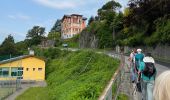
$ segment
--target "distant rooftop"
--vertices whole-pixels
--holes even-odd
[[[70,15],[73,16],[82,16],[84,15],[75,14]]]
[[[62,22],[65,17],[70,18],[72,16],[79,16],[83,17],[83,20],[87,20],[88,19],[82,16],[84,15],[76,14],[73,14],[69,15],[64,15],[62,19]]]

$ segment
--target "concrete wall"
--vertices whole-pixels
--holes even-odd
[[[161,44],[158,45],[154,48],[145,46],[135,47],[136,48],[141,48],[144,53],[148,53],[146,52],[152,53],[153,56],[159,59],[163,59],[164,60],[165,58],[166,61],[170,61],[170,46],[166,45],[159,45]],[[134,49],[132,47],[124,46],[124,53],[128,53],[132,51],[130,50]],[[117,46],[116,48],[116,52],[120,52],[120,46]]]

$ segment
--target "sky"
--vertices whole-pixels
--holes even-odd
[[[62,18],[64,14],[82,14],[83,16],[88,18],[93,15],[94,17],[97,13],[97,10],[102,7],[105,3],[109,1],[110,0],[1,0],[0,7],[1,7],[0,12],[0,44],[9,34],[13,35],[16,42],[24,40],[29,29],[31,29],[33,26],[38,25],[46,28],[46,32],[48,32],[52,27],[57,19],[61,19]],[[123,8],[126,7],[128,0],[115,0],[117,1],[121,4]]]

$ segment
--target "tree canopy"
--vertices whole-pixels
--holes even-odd
[[[29,30],[26,36],[26,39],[27,43],[29,46],[36,45],[40,44],[41,42],[45,37],[45,28],[43,27],[38,26],[34,26],[33,28]]]
[[[15,44],[14,39],[12,35],[8,35],[5,39],[0,46],[0,52],[1,56],[11,55],[15,55],[18,54]]]
[[[91,22],[91,18],[89,21],[92,23],[86,28],[86,30],[82,32],[82,34],[86,34],[88,33],[93,34],[98,37],[97,38],[98,42],[98,46],[99,48],[110,47],[114,47],[115,45],[130,46],[134,47],[135,46],[141,46],[141,45],[154,47],[159,44],[169,44],[170,46],[170,37],[169,28],[170,22],[169,24],[170,16],[170,1],[168,0],[129,0],[128,7],[124,9],[124,13],[118,11],[121,7],[121,5],[113,0],[108,2],[104,5],[98,10],[98,16],[99,20],[93,20],[95,21]],[[82,36],[86,36],[84,35],[79,35]]]

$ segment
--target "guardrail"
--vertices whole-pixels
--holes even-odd
[[[99,98],[98,100],[117,100],[118,94],[119,96],[120,85],[122,81],[122,78],[125,72],[124,68],[125,62],[125,56],[124,58],[123,54],[108,54],[108,55],[113,57],[116,58],[120,59],[121,61],[121,62],[120,66],[114,74],[112,78],[102,94]]]
[[[4,81],[0,81],[0,100],[3,100],[12,94],[16,91],[20,89],[21,88],[21,84],[20,80],[2,80]]]

